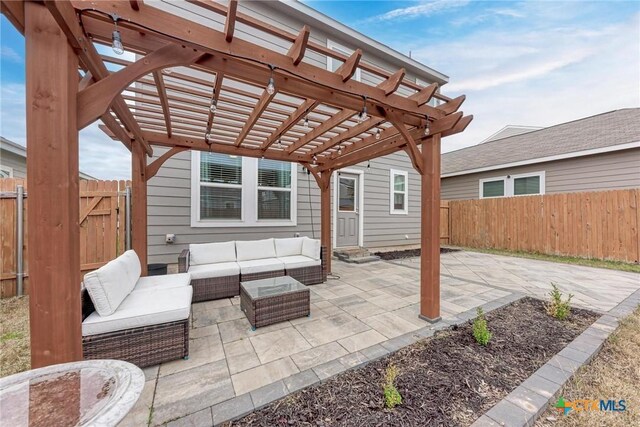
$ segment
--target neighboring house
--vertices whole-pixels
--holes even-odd
[[[471,199],[552,193],[601,190],[640,187],[640,107],[613,111],[533,131],[497,139],[493,137],[480,144],[444,154],[442,158],[442,179],[441,188],[442,200]]]
[[[148,228],[149,262],[177,262],[179,252],[191,243],[257,239],[271,237],[292,237],[298,234],[320,238],[320,194],[315,180],[296,164],[194,151],[177,154],[166,162],[155,177],[148,182]],[[342,171],[332,178],[332,222],[333,244],[338,247],[355,246],[374,247],[420,243],[420,180],[405,152],[401,151]],[[448,77],[343,25],[300,2],[240,2],[238,8],[244,13],[267,19],[272,25],[297,33],[305,24],[311,27],[311,40],[347,54],[362,47],[364,60],[391,71],[404,68],[409,78],[424,86],[434,82],[444,85]],[[157,2],[154,6],[215,28],[223,28],[224,17],[203,12],[202,8],[183,3]],[[247,33],[247,27],[238,27],[235,35],[286,53],[289,47],[279,40],[256,33]],[[305,59],[335,71],[341,63],[318,55]],[[359,69],[353,78],[372,84],[380,83],[382,79]],[[176,234],[176,244],[166,244],[166,234]],[[166,151],[155,147],[154,156],[160,156]]]
[[[26,154],[26,147],[11,141],[3,137],[0,137],[0,178],[26,178]],[[79,175],[80,179],[89,180],[93,180],[97,179],[80,171]]]
[[[482,143],[505,138],[530,132],[537,130],[544,129],[541,127],[523,126],[507,125],[481,142]]]

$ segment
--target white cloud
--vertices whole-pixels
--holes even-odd
[[[444,11],[461,7],[468,4],[470,0],[433,0],[431,1],[422,1],[415,5],[407,7],[394,9],[386,13],[368,18],[364,21],[369,22],[378,22],[395,20],[410,19],[429,16]]]
[[[120,142],[112,140],[97,127],[100,122],[96,122],[81,131],[79,135],[79,156],[80,170],[99,179],[130,179],[130,153]],[[25,88],[23,84],[1,84],[0,89],[0,135],[19,144],[26,145],[26,121]]]
[[[0,49],[0,56],[3,58],[15,63],[22,63],[23,59],[15,50],[8,46],[1,46]]]
[[[569,21],[550,25],[537,25],[541,21],[547,22],[549,15],[545,12],[522,28],[497,29],[486,28],[453,41],[444,41],[413,52],[415,58],[449,74],[451,83],[443,86],[443,93],[452,96],[464,93],[468,96],[462,108],[466,114],[474,114],[474,120],[464,133],[446,139],[443,143],[443,151],[449,151],[478,143],[491,134],[508,124],[539,126],[548,126],[621,108],[640,107],[640,15],[629,16],[626,20],[613,25],[599,26]]]

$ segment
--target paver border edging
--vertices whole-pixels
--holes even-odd
[[[388,355],[402,348],[415,343],[419,340],[433,336],[436,332],[457,325],[463,324],[477,315],[477,307],[461,313],[451,320],[442,320],[436,323],[380,343],[311,368],[244,394],[211,406],[214,426],[218,426],[223,423],[241,418],[267,405],[292,393],[328,380],[351,369],[355,369]],[[480,306],[486,313],[507,305],[525,296],[523,293],[511,291],[511,294],[486,303]]]
[[[511,427],[532,426],[555,398],[557,394],[579,369],[590,362],[600,351],[604,343],[617,328],[621,319],[631,314],[640,305],[640,290],[637,290],[607,313],[603,315],[537,371],[472,424],[471,427],[507,426]]]

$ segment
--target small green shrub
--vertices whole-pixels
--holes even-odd
[[[570,293],[568,297],[564,302],[562,298],[563,295],[556,284],[551,282],[552,289],[549,295],[551,299],[547,305],[546,304],[547,313],[551,316],[559,320],[564,320],[569,317],[571,308],[570,306],[570,302],[574,295]]]
[[[385,383],[383,387],[383,391],[385,402],[385,406],[390,409],[402,403],[402,397],[397,389],[394,384],[398,373],[397,369],[394,364],[390,364],[387,368],[385,374]]]
[[[481,345],[486,346],[489,342],[493,334],[488,330],[487,323],[483,310],[479,307],[477,310],[477,316],[473,323],[473,335],[476,341]]]

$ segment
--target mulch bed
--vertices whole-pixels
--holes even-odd
[[[383,260],[392,260],[408,258],[417,257],[421,256],[421,251],[420,247],[415,249],[399,250],[395,251],[381,252],[376,252],[372,255],[379,256]],[[445,253],[456,252],[460,251],[460,249],[441,247],[440,249],[440,253]]]
[[[488,325],[494,336],[486,348],[481,346],[473,339],[471,322],[439,332],[434,336],[402,349],[395,353],[361,367],[341,374],[325,382],[290,395],[228,425],[243,426],[468,426],[526,379],[597,319],[598,315],[590,311],[573,308],[571,316],[567,321],[559,321],[547,315],[542,301],[527,297],[487,314]],[[391,362],[400,370],[395,384],[402,397],[402,404],[391,410],[384,408],[382,387],[385,370]]]

